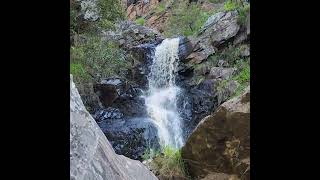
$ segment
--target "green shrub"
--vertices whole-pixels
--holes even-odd
[[[157,7],[155,11],[157,13],[161,13],[165,11],[165,2],[161,2]]]
[[[145,22],[145,19],[141,17],[141,18],[136,19],[135,22],[135,23],[143,26]]]
[[[226,1],[224,5],[224,9],[227,11],[231,11],[235,10],[238,6],[239,5],[235,2],[231,0],[227,0],[229,1]]]
[[[243,6],[239,6],[241,7],[238,9],[239,16],[238,17],[238,23],[242,25],[245,24],[247,16],[248,16],[250,9],[250,5],[251,4],[247,3]]]
[[[71,63],[70,66],[70,73],[77,77],[78,77],[82,79],[87,79],[88,77],[88,75],[85,69],[81,63]]]
[[[250,67],[248,63],[244,63],[244,64],[241,71],[240,72],[235,78],[235,80],[236,80],[241,84],[248,82],[250,78]]]
[[[166,146],[162,149],[162,153],[157,155],[156,156],[152,161],[159,173],[170,177],[174,175],[176,175],[188,178],[188,175],[185,169],[184,163],[181,156],[181,150],[176,149],[168,146]]]
[[[180,2],[182,3],[178,3],[174,4],[173,8],[171,15],[168,19],[168,22],[166,26],[164,34],[167,36],[181,35],[188,36],[192,35],[199,31],[203,25],[207,20],[209,16],[208,12],[203,11],[198,4],[194,3],[189,4],[186,2]]]
[[[102,21],[103,20],[108,20],[113,22],[118,20],[120,19],[124,19],[125,17],[125,13],[120,1],[121,0],[99,0],[98,2],[98,6],[100,9],[100,13]]]
[[[246,19],[249,11],[250,11],[250,4],[246,2],[242,1],[235,1],[229,0],[225,2],[224,7],[225,11],[230,11],[237,10],[239,15],[238,16],[238,23],[242,25],[245,24]]]
[[[147,149],[146,150],[143,154],[142,159],[145,160],[151,159],[157,156],[159,156],[160,152],[160,150],[156,150],[151,148]]]
[[[231,97],[234,97],[240,95],[244,90],[250,83],[250,65],[249,63],[250,59],[246,60],[243,60],[238,64],[237,65],[240,70],[237,75],[236,74],[233,78],[233,80],[236,80],[239,84],[238,88],[235,91],[234,95]]]
[[[124,52],[116,45],[110,42],[104,42],[98,37],[87,35],[85,42],[77,43],[71,49],[71,64],[78,64],[74,67],[79,67],[79,63],[86,73],[91,75],[95,77],[97,74],[101,77],[107,77],[115,75],[124,77],[126,72],[130,65],[125,59]]]

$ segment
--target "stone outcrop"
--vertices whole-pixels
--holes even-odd
[[[191,135],[182,149],[182,156],[185,161],[190,174],[194,177],[200,178],[204,178],[211,173],[215,173],[236,174],[240,179],[250,180],[250,88],[248,87],[242,95],[229,100],[221,105],[213,114],[208,116],[201,121]]]
[[[190,62],[194,64],[198,64],[209,57],[211,54],[215,53],[217,48],[222,44],[236,36],[240,28],[240,26],[237,22],[238,15],[237,11],[230,11],[228,12],[219,12],[215,14],[208,18],[208,19],[194,40],[194,48],[193,52],[187,58]]]
[[[116,24],[115,25],[115,30],[111,31],[103,31],[102,34],[104,40],[118,42],[121,48],[125,49],[123,50],[128,50],[136,46],[143,44],[154,44],[159,43],[164,39],[161,34],[157,31],[144,26],[138,25],[130,21],[121,21]]]
[[[76,88],[71,75],[70,86],[70,180],[90,180],[88,179],[97,180],[95,179],[103,180],[138,180],[145,179],[156,180],[157,178],[141,163],[139,161],[133,160],[121,155],[117,155],[109,142],[94,120],[85,108],[82,102],[79,94]]]

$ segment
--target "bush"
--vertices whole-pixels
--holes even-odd
[[[244,90],[250,83],[250,65],[249,63],[250,59],[246,61],[244,59],[242,62],[237,65],[240,70],[238,74],[233,77],[233,80],[236,80],[239,84],[239,86],[236,90],[232,97],[234,97],[240,95]]]
[[[125,13],[120,1],[121,0],[99,0],[98,2],[98,6],[100,9],[100,14],[101,18],[99,19],[111,21],[113,22],[116,21],[120,19],[124,19],[125,17]]]
[[[242,5],[238,10],[239,15],[238,18],[238,23],[242,25],[245,24],[247,16],[248,16],[250,9],[250,4],[246,3],[243,7]]]
[[[235,2],[231,0],[227,0],[229,1],[226,1],[224,5],[224,9],[227,11],[231,11],[235,10],[238,6],[239,5]]]
[[[157,8],[156,8],[155,12],[157,13],[161,13],[165,11],[165,2],[161,2]]]
[[[114,44],[110,42],[105,42],[101,41],[99,37],[87,35],[85,42],[81,42],[75,43],[75,46],[71,47],[71,72],[76,72],[75,76],[79,75],[83,75],[83,72],[90,75],[93,77],[99,76],[103,78],[103,77],[107,77],[111,76],[116,75],[124,77],[127,69],[130,67],[129,63],[125,60],[124,53],[119,47]]]
[[[82,79],[87,79],[88,77],[88,75],[85,69],[82,64],[78,63],[71,63],[70,66],[70,73],[77,77],[81,78]]]
[[[145,19],[141,17],[141,18],[136,19],[135,22],[135,23],[143,26],[145,22]]]
[[[168,22],[166,26],[164,34],[167,36],[180,35],[188,36],[193,35],[200,30],[202,26],[206,21],[210,15],[206,12],[202,11],[198,4],[194,3],[189,4],[186,2],[182,2],[180,3],[175,3],[173,8],[172,13],[168,20]]]
[[[152,164],[153,168],[157,170],[158,171],[160,175],[169,176],[167,177],[175,176],[179,176],[188,178],[188,175],[185,169],[184,163],[181,156],[181,151],[177,149],[168,146],[164,146],[166,147],[162,148],[161,152],[157,151],[159,152],[152,151],[155,152],[152,157],[151,155],[148,159],[153,158]],[[150,154],[149,152],[153,152],[148,150],[146,154]]]
[[[230,11],[237,10],[239,14],[238,19],[238,23],[242,25],[245,24],[246,19],[249,11],[250,11],[250,4],[246,2],[242,1],[237,1],[227,0],[224,5],[224,9],[227,11]]]

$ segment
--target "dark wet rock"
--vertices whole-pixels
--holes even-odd
[[[110,107],[107,107],[109,108],[99,110],[97,111],[96,112],[93,116],[95,120],[99,122],[107,119],[119,119],[123,118],[123,113],[121,113],[119,109],[114,108]]]
[[[124,79],[111,77],[113,78],[106,78],[101,80],[100,84],[95,84],[95,91],[105,108],[115,108],[119,110],[125,117],[134,117],[145,116],[146,113],[144,101],[143,96],[142,98],[143,93],[142,89],[138,88],[140,86],[130,83]],[[99,112],[101,109],[97,109]]]
[[[182,36],[180,37],[179,38],[179,48],[178,53],[179,59],[183,61],[193,50],[193,46],[192,42],[187,38]]]
[[[134,82],[139,85],[140,88],[145,89],[148,82],[147,77],[149,73],[149,68],[152,63],[152,59],[154,55],[154,51],[157,44],[161,42],[156,42],[156,44],[143,44],[136,46],[132,48],[128,51],[131,57],[133,62],[133,66],[132,71],[129,78],[128,79]]]
[[[100,127],[113,146],[117,154],[120,154],[133,159],[142,160],[142,156],[145,151],[150,148],[155,149],[160,149],[158,134],[157,133],[157,129],[151,119],[145,118],[132,118],[130,119],[107,119],[98,122],[99,127]]]
[[[116,99],[123,94],[129,89],[129,85],[127,83],[124,79],[112,77],[113,78],[108,78],[102,79],[100,83],[94,85],[94,90],[97,95],[98,95],[100,100],[105,107],[107,107],[111,106]]]

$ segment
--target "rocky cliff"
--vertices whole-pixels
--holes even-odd
[[[143,164],[138,161],[130,159],[121,155],[117,155],[114,151],[111,145],[95,121],[87,111],[84,106],[71,76],[70,83],[70,176],[72,180],[140,180],[144,179],[149,180],[155,180],[157,179]]]

